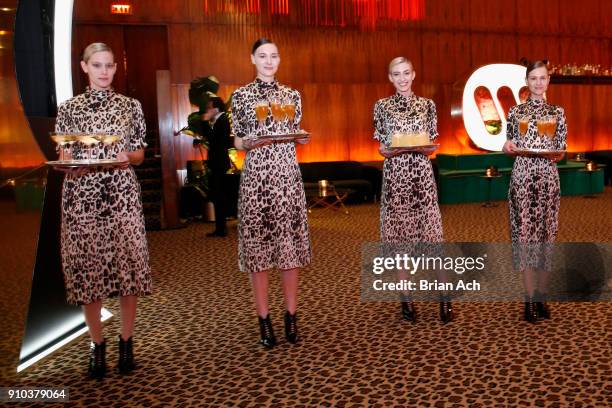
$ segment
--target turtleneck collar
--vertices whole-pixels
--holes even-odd
[[[93,89],[88,86],[86,89],[86,93],[89,97],[100,100],[106,99],[114,94],[114,90],[113,88],[109,88],[104,90]]]
[[[544,99],[534,99],[530,97],[527,100],[528,103],[534,106],[541,106],[545,104],[546,103]]]
[[[271,82],[266,82],[260,79],[261,78],[257,78],[256,77],[255,82],[259,88],[260,87],[266,89],[276,88],[278,85],[278,83],[276,79],[275,79]]]
[[[395,98],[398,100],[403,100],[410,101],[415,98],[415,95],[412,91],[411,94],[409,96],[405,96],[398,92],[395,93]]]

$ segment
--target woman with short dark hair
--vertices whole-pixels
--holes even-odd
[[[526,81],[530,94],[526,102],[512,107],[508,112],[507,123],[507,139],[502,150],[508,155],[517,156],[513,166],[508,196],[509,202],[511,237],[516,268],[523,273],[526,294],[524,316],[526,321],[534,323],[539,319],[550,319],[550,312],[545,302],[547,281],[551,267],[550,251],[558,232],[558,216],[560,201],[560,184],[556,162],[563,158],[564,153],[555,153],[545,156],[523,153],[525,149],[565,150],[566,146],[567,127],[563,108],[546,102],[545,95],[550,79],[545,61],[535,61],[526,67]]]
[[[299,269],[308,265],[312,259],[304,189],[294,142],[273,143],[262,136],[274,133],[291,133],[298,127],[302,117],[301,98],[299,92],[277,82],[275,77],[280,61],[280,56],[277,46],[269,39],[259,39],[252,47],[251,61],[256,69],[256,80],[236,90],[232,97],[232,124],[236,148],[247,151],[244,166],[241,174],[238,209],[239,225],[239,266],[241,270],[250,274],[260,326],[261,344],[269,349],[276,344],[268,309],[268,272],[275,267],[280,271],[286,307],[285,318],[285,338],[291,343],[297,343],[297,302]],[[288,121],[275,122],[270,111],[278,108],[278,104],[293,108],[294,116],[293,125]],[[298,143],[308,143],[308,137],[298,139]]]

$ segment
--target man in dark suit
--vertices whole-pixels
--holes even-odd
[[[229,148],[233,147],[233,142],[230,135],[231,131],[229,118],[226,112],[225,104],[221,98],[217,96],[213,96],[208,103],[207,111],[202,116],[204,122],[204,136],[209,144],[207,165],[210,171],[209,188],[212,199],[214,205],[216,226],[214,231],[206,235],[210,237],[223,237],[227,235],[226,224],[226,215],[228,208],[228,204],[225,175],[231,167],[228,151]]]

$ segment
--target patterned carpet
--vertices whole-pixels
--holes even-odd
[[[419,320],[415,325],[402,322],[396,303],[360,303],[359,290],[360,245],[378,238],[378,205],[350,205],[350,215],[317,209],[310,216],[315,262],[302,273],[299,313],[300,343],[293,347],[282,338],[282,295],[276,273],[271,278],[271,315],[280,343],[273,351],[258,346],[258,328],[248,278],[237,270],[237,238],[235,222],[230,223],[230,235],[222,240],[203,237],[214,226],[197,222],[183,229],[148,233],[156,293],[141,300],[135,345],[139,369],[126,378],[113,373],[100,383],[85,378],[88,339],[82,338],[15,377],[12,384],[23,386],[68,386],[73,406],[143,406],[278,407],[283,406],[398,407],[609,407],[612,403],[612,371],[610,366],[611,314],[607,302],[552,304],[553,320],[532,325],[519,320],[523,306],[517,303],[456,303],[457,319],[444,327],[437,318],[437,303],[417,303]],[[559,241],[612,242],[612,188],[596,199],[563,197],[561,207]],[[478,204],[442,206],[446,240],[453,241],[508,241],[507,203],[501,201],[498,208],[483,208]],[[111,367],[115,367],[119,318],[113,318],[106,326]],[[107,306],[117,314],[117,301],[110,300]]]

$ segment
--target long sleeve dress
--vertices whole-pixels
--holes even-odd
[[[248,151],[241,174],[238,205],[239,259],[239,270],[252,273],[268,270],[274,267],[283,270],[307,266],[311,260],[311,249],[304,188],[294,143],[275,143]],[[259,127],[255,112],[255,104],[261,100],[269,101],[273,98],[290,99],[296,104],[295,125],[299,125],[302,114],[300,93],[277,82],[268,83],[257,79],[233,92],[232,99],[232,129],[235,137],[256,136],[273,133],[273,120],[269,112],[263,128]],[[276,132],[287,132],[291,130],[284,124],[276,128]]]
[[[87,304],[110,297],[133,295],[145,295],[151,293],[151,274],[139,185],[134,170],[130,167],[126,169],[108,168],[98,168],[80,176],[66,174],[62,190],[61,254],[68,303],[81,305]],[[56,123],[56,132],[85,133],[112,133],[121,136],[119,141],[111,145],[97,144],[92,147],[92,159],[113,159],[120,151],[135,151],[145,147],[145,121],[139,101],[111,91],[89,90],[59,105]],[[74,159],[88,159],[88,154],[81,142],[76,142],[72,149]]]
[[[443,238],[442,220],[438,204],[437,191],[431,162],[427,156],[419,153],[410,152],[384,159],[382,195],[380,211],[380,233],[382,242],[391,243],[420,242],[441,242]],[[397,93],[394,95],[377,101],[374,107],[374,138],[389,147],[394,133],[427,132],[432,142],[437,138],[437,118],[434,101],[413,95],[406,97]]]
[[[516,250],[518,244],[526,249],[534,244],[553,243],[557,235],[558,227],[558,216],[560,201],[560,185],[557,164],[544,157],[532,157],[518,156],[514,162],[509,189],[509,211],[511,238]],[[530,98],[525,103],[512,107],[508,113],[507,126],[507,136],[518,148],[566,150],[567,127],[563,108]],[[526,267],[548,268],[546,266],[534,264],[551,259],[531,256],[529,251],[517,251],[523,254],[518,258],[515,252],[515,266],[523,271]],[[556,120],[556,129],[553,139],[538,134],[537,120],[553,116]],[[519,133],[519,123],[521,119],[528,119],[528,126],[524,137]]]

